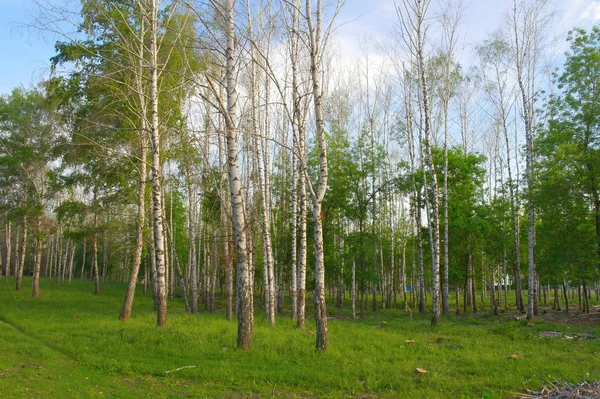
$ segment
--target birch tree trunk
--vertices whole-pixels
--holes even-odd
[[[74,262],[74,260],[76,248],[75,242],[74,241],[71,247],[71,252],[69,258],[69,274],[68,281],[70,284],[73,276]],[[40,261],[41,259],[41,254],[40,256]]]
[[[191,283],[191,300],[190,311],[194,314],[198,312],[198,301],[199,297],[197,269],[195,260],[196,256],[195,247],[195,230],[194,226],[196,218],[195,201],[195,193],[191,179],[191,171],[189,165],[186,168],[187,187],[188,195],[188,271]]]
[[[147,141],[145,137],[146,133],[146,118],[145,111],[143,111],[140,120],[140,157],[138,189],[138,198],[136,220],[136,242],[134,252],[134,258],[132,268],[124,301],[119,318],[122,321],[128,321],[131,317],[131,313],[139,271],[142,259],[143,247],[143,237],[145,222],[145,191],[147,175],[146,158],[147,160]],[[142,94],[139,100],[144,101]],[[142,105],[141,109],[145,110],[145,105]],[[84,242],[84,252],[85,250],[85,240]],[[85,253],[84,255],[84,263],[85,261]],[[139,79],[141,82],[141,75]]]
[[[237,284],[238,321],[237,346],[242,349],[250,349],[253,331],[253,317],[252,300],[253,290],[250,273],[248,259],[243,195],[238,164],[238,135],[236,111],[237,105],[235,47],[236,35],[235,35],[234,14],[235,0],[226,0],[224,13],[226,24],[226,91],[227,99],[225,119],[226,125],[227,161],[231,207],[232,223],[235,237],[237,261]]]
[[[291,259],[291,280],[290,284],[291,316],[293,321],[297,322],[298,303],[297,296],[297,247],[298,209],[298,199],[297,190],[298,186],[297,181],[298,174],[296,168],[297,163],[295,154],[293,152],[292,157],[292,230],[291,232],[292,236]],[[294,131],[293,136],[293,148],[296,149],[296,134]]]
[[[95,295],[99,295],[100,291],[100,280],[98,266],[98,257],[97,234],[97,218],[98,218],[96,209],[94,211],[93,224],[93,230],[94,228],[92,240],[93,252],[93,263],[92,270],[95,283]],[[94,194],[94,204],[96,201],[96,194]]]
[[[304,324],[303,315],[301,323],[299,319],[300,306],[299,291],[301,288],[300,275],[302,251],[298,251],[299,241],[302,246],[299,231],[302,225],[301,216],[302,212],[299,208],[299,192],[302,186],[304,174],[302,166],[305,160],[301,145],[303,132],[300,121],[301,117],[299,85],[298,80],[298,30],[300,3],[300,0],[293,0],[291,7],[292,17],[290,37],[290,56],[292,72],[292,99],[293,105],[291,121],[293,138],[292,155],[292,244],[291,267],[291,288],[292,318],[297,324],[298,328],[303,328]]]
[[[297,294],[298,296],[297,301],[298,309],[296,313],[297,319],[297,327],[303,330],[305,325],[306,277],[307,251],[307,201],[306,178],[306,132],[304,124],[299,125],[299,145],[300,161],[298,165],[299,169],[298,175],[299,191],[299,205],[298,228],[299,239],[298,248],[298,266],[297,279],[298,285]]]
[[[524,123],[526,144],[526,192],[528,223],[527,239],[528,247],[528,292],[527,319],[531,321],[537,312],[534,298],[536,294],[536,272],[534,255],[535,239],[535,227],[534,178],[534,140],[535,118],[535,98],[539,89],[535,79],[538,72],[541,49],[546,45],[542,41],[544,29],[551,23],[551,15],[544,15],[544,10],[548,0],[533,0],[517,4],[517,0],[513,0],[513,9],[512,22],[514,45],[514,63],[516,70],[516,78],[521,98],[521,117]]]
[[[61,272],[60,281],[64,281],[67,277],[68,261],[68,257],[72,244],[71,240],[66,240],[66,244],[64,248],[61,250],[64,252],[61,256],[61,266],[60,268]]]
[[[267,158],[261,150],[264,146],[263,140],[260,133],[258,117],[259,104],[258,93],[258,79],[257,66],[258,60],[256,40],[254,36],[253,29],[252,17],[250,9],[250,1],[247,2],[248,29],[248,33],[252,48],[251,53],[253,61],[250,66],[251,82],[251,117],[253,130],[251,139],[254,149],[255,164],[257,169],[257,173],[260,203],[260,214],[262,227],[263,259],[263,280],[265,311],[265,316],[272,326],[275,324],[275,301],[274,284],[273,259],[271,239],[270,208],[268,191],[267,187],[269,174]],[[267,140],[269,133],[268,82],[270,81],[268,75],[266,80],[265,105],[265,112],[264,116],[265,124],[262,134]],[[268,58],[268,50],[266,54]]]
[[[273,254],[272,240],[271,211],[271,198],[270,194],[271,178],[270,169],[269,150],[270,132],[271,128],[270,123],[270,109],[269,105],[270,98],[269,94],[270,88],[270,81],[269,76],[266,76],[265,83],[265,126],[263,135],[262,144],[259,148],[259,151],[262,147],[262,162],[264,166],[263,172],[262,187],[263,191],[261,197],[263,202],[264,246],[264,252],[266,269],[267,273],[269,312],[268,318],[271,324],[275,325],[276,302],[275,273],[275,264]],[[266,55],[268,58],[270,50],[270,45],[268,45]],[[270,43],[271,37],[269,34],[268,40]]]
[[[325,298],[324,244],[323,239],[323,228],[321,216],[322,204],[327,187],[328,171],[326,138],[324,128],[321,79],[321,64],[322,60],[321,47],[321,36],[322,22],[321,18],[322,0],[318,0],[315,14],[316,24],[313,23],[313,14],[311,0],[306,0],[306,15],[309,37],[309,47],[315,122],[316,126],[316,139],[319,156],[319,178],[316,190],[311,187],[314,230],[315,276],[315,292],[314,296],[316,331],[316,349],[326,352],[327,346],[327,318]]]
[[[444,101],[444,169],[443,192],[443,211],[444,223],[443,240],[444,244],[443,261],[443,268],[442,311],[444,315],[449,315],[449,212],[448,175],[449,171],[448,150],[448,132],[449,128],[448,113],[448,101]]]
[[[107,235],[109,217],[108,215],[108,211],[106,211],[103,235],[103,262],[102,277],[102,281],[105,282],[107,278],[107,273],[108,273],[107,269],[108,263],[108,255],[109,251],[108,244],[108,233]],[[63,270],[63,277],[64,275],[64,268]]]
[[[356,320],[356,263],[354,257],[352,260],[352,271],[351,300],[352,318]]]
[[[508,131],[506,124],[506,118],[504,118],[504,126],[503,126],[507,157],[507,163],[508,179],[510,203],[511,221],[512,221],[511,225],[513,236],[513,274],[515,281],[516,305],[520,312],[524,311],[524,307],[522,295],[522,288],[520,266],[520,248],[519,225],[519,219],[516,202],[516,197],[512,173],[510,145]]]
[[[4,265],[4,260],[2,252],[2,247],[0,244],[0,276],[1,276],[7,273],[6,272]]]
[[[47,263],[46,268],[48,270],[48,274],[51,279],[55,278],[54,269],[54,258],[55,254],[54,251],[56,238],[53,235],[50,239],[48,247]]]
[[[15,273],[16,277],[16,290],[19,291],[21,290],[23,273],[25,262],[26,251],[27,243],[28,224],[27,216],[24,215],[22,225],[23,233],[21,246],[20,250],[21,250],[18,261],[17,265],[17,269]]]
[[[32,296],[36,298],[39,297],[39,285],[41,262],[42,255],[41,220],[41,216],[36,214],[34,231],[35,237],[35,246],[34,261],[32,283]]]
[[[147,0],[150,34],[149,54],[150,58],[149,66],[151,119],[150,125],[152,158],[151,170],[152,188],[152,211],[154,235],[154,255],[156,262],[156,274],[154,282],[157,288],[157,326],[162,327],[166,326],[167,320],[167,297],[164,228],[163,211],[163,200],[160,152],[160,141],[158,111],[158,68],[157,51],[158,12],[156,0]]]
[[[232,232],[230,222],[228,219],[227,215],[231,215],[231,202],[221,201],[221,227],[224,237],[226,237],[224,244],[224,249],[226,273],[226,294],[227,298],[226,311],[226,319],[231,321],[233,310],[233,276],[234,272],[233,265],[233,254],[230,237]],[[227,165],[227,155],[221,144],[221,135],[218,136],[219,148],[219,157],[222,165]],[[219,183],[220,192],[222,193],[221,198],[227,198],[227,183],[228,179],[222,178]],[[220,117],[220,124],[222,120]]]
[[[5,269],[5,273],[4,278],[7,282],[9,277],[11,273],[11,252],[12,248],[11,243],[11,237],[12,223],[13,222],[9,221],[5,226],[5,233],[6,255],[6,260],[4,265]]]
[[[82,258],[81,271],[80,280],[84,280],[83,279],[85,275],[86,255],[87,247],[86,249],[87,244],[87,240],[85,237],[83,240]]]
[[[436,171],[430,141],[431,143],[430,113],[428,83],[426,75],[426,68],[424,56],[425,32],[424,22],[427,9],[429,4],[429,0],[422,1],[418,0],[415,7],[416,15],[416,54],[421,92],[424,117],[424,143],[428,167],[431,180],[431,198],[432,196],[430,228],[432,235],[431,249],[432,257],[432,315],[431,324],[436,325],[440,316],[440,272],[439,268],[440,250],[438,184]]]

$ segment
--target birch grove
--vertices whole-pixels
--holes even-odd
[[[270,329],[296,327],[301,335],[314,333],[316,350],[328,350],[328,318],[369,317],[384,308],[412,319],[414,310],[438,325],[455,313],[490,311],[522,313],[531,321],[550,300],[569,309],[569,289],[580,291],[580,311],[589,312],[587,297],[598,290],[598,194],[596,122],[591,112],[585,121],[575,118],[594,105],[595,97],[581,87],[595,87],[595,72],[577,70],[579,57],[600,52],[592,32],[572,31],[563,74],[548,72],[553,40],[547,29],[554,14],[545,0],[514,0],[506,11],[505,24],[478,43],[465,43],[466,5],[418,0],[396,1],[393,32],[383,38],[361,38],[361,55],[343,56],[337,30],[348,22],[340,19],[346,4],[319,0],[261,1],[82,0],[79,14],[40,2],[39,27],[60,36],[52,62],[53,76],[30,89],[18,88],[0,98],[0,221],[0,272],[19,290],[30,281],[34,298],[41,295],[45,278],[69,285],[82,280],[99,296],[111,281],[122,283],[124,297],[119,320],[130,321],[137,287],[151,288],[157,327],[166,327],[170,302],[199,319],[207,312],[234,322],[238,349],[252,348],[255,316]],[[570,228],[581,234],[558,243]],[[574,182],[569,194],[556,190],[567,182]]]

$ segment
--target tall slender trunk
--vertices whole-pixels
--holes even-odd
[[[164,275],[165,285],[165,294],[167,298],[167,304],[170,297],[171,278],[172,264],[171,250],[175,241],[171,241],[171,239],[167,238],[167,233],[172,227],[170,220],[167,216],[166,207],[166,197],[167,189],[171,190],[170,184],[162,183],[162,209],[163,231],[164,253],[164,266],[165,271]],[[160,172],[161,179],[165,177],[164,170],[164,166],[161,160],[161,174]],[[172,201],[172,191],[169,191],[170,196],[169,197]]]
[[[11,272],[11,252],[12,248],[11,243],[11,237],[12,223],[13,222],[9,221],[5,226],[5,234],[6,256],[6,260],[4,265],[5,269],[5,281],[8,281],[8,277],[10,276]]]
[[[352,260],[352,271],[351,300],[352,318],[356,320],[356,263],[354,257]]]
[[[224,250],[226,273],[226,319],[231,321],[233,310],[233,259],[232,252],[229,239],[226,239],[224,243]],[[222,212],[222,223],[221,221],[223,235],[227,238],[230,234],[230,228],[228,223],[226,219],[225,212]],[[224,201],[222,205],[224,209],[227,205]]]
[[[292,216],[291,214],[292,222],[291,233],[292,237],[291,258],[291,275],[290,288],[291,310],[291,316],[293,321],[296,322],[297,318],[298,305],[297,296],[297,245],[298,209],[297,181],[296,160],[296,155],[292,153]],[[294,133],[293,143],[293,148],[296,148],[296,133]]]
[[[471,275],[470,284],[471,282],[470,289],[471,290],[470,297],[472,298],[472,302],[473,312],[477,312],[477,291],[476,286],[477,280],[475,276],[474,259],[473,253],[471,253],[470,256],[470,271]]]
[[[68,262],[69,258],[70,248],[72,244],[71,240],[67,240],[64,249],[64,253],[61,257],[61,281],[63,281],[67,279],[68,269]]]
[[[53,264],[54,250],[55,237],[51,235],[50,240],[48,246],[48,253],[46,259],[46,268],[48,275],[51,279],[55,277],[54,272]]]
[[[191,173],[189,165],[185,167],[187,181],[188,203],[188,269],[187,267],[191,282],[191,297],[190,311],[194,314],[198,312],[198,305],[199,293],[197,281],[198,280],[196,264],[195,260],[196,256],[195,249],[195,228],[194,226],[196,218],[195,202],[196,200],[192,182],[191,179]]]
[[[336,304],[339,310],[342,310],[343,306],[343,296],[345,291],[344,278],[344,250],[343,231],[338,237],[338,245],[337,249],[339,258],[338,261],[340,268],[338,274],[337,293]]]
[[[534,160],[533,153],[534,105],[534,100],[529,92],[529,85],[533,86],[533,82],[528,82],[527,87],[523,81],[525,64],[529,57],[534,57],[534,54],[528,54],[536,49],[526,47],[527,43],[522,43],[520,35],[526,36],[531,33],[530,29],[535,29],[535,26],[527,26],[519,27],[517,19],[518,17],[517,0],[515,0],[513,11],[513,29],[515,49],[515,55],[516,77],[521,97],[522,117],[525,128],[526,154],[526,193],[528,220],[527,242],[528,244],[528,292],[527,319],[532,320],[534,315],[535,275],[536,275],[534,259],[535,233],[535,213],[533,193],[534,174],[533,167]]]
[[[108,244],[108,233],[107,235],[108,227],[108,223],[109,219],[108,210],[105,215],[105,219],[103,235],[103,260],[102,277],[101,277],[103,282],[106,281],[107,277],[108,269],[107,271],[108,263],[108,255],[109,251]],[[64,276],[64,271],[63,274]]]
[[[503,249],[502,256],[502,280],[501,278],[502,284],[502,290],[504,302],[504,307],[506,308],[508,307],[507,294],[508,289],[507,284],[507,258],[506,249]]]
[[[431,324],[436,325],[440,316],[440,272],[439,268],[440,250],[439,223],[439,216],[438,181],[430,143],[431,139],[430,123],[429,95],[424,54],[425,33],[423,30],[423,24],[426,10],[421,7],[417,7],[417,17],[418,21],[417,26],[417,59],[419,70],[419,80],[421,87],[421,100],[423,109],[424,137],[425,154],[431,180],[431,209],[429,215],[431,215],[430,228],[432,235],[431,247],[432,263],[432,315]]]
[[[155,253],[155,231],[153,227],[153,222],[151,214],[152,209],[150,207],[148,218],[148,224],[150,235],[148,243],[148,256],[150,260],[151,266],[150,270],[151,274],[150,280],[152,287],[152,295],[154,306],[154,311],[158,310],[158,306],[159,304],[157,299],[158,297],[157,270],[157,265]]]
[[[302,133],[300,121],[301,116],[300,105],[300,99],[298,81],[298,35],[299,11],[300,9],[299,0],[293,0],[292,9],[292,17],[290,43],[291,47],[290,55],[292,72],[292,95],[293,107],[291,120],[293,139],[292,164],[292,239],[291,272],[291,287],[292,319],[297,322],[298,327],[303,328],[304,322],[298,322],[298,316],[300,309],[300,302],[298,297],[300,286],[299,276],[300,270],[298,247],[299,230],[301,223],[299,216],[298,201],[300,187],[304,175],[302,166],[306,160],[301,150]]]
[[[34,261],[32,283],[32,296],[36,298],[39,297],[39,285],[41,262],[42,254],[41,219],[41,215],[36,215],[35,222],[34,230],[35,238],[35,246]]]
[[[23,273],[24,269],[26,252],[27,243],[28,223],[27,216],[24,215],[22,225],[23,233],[21,246],[20,251],[19,259],[17,265],[17,269],[15,274],[16,276],[16,290],[19,291],[21,290]]]
[[[148,287],[149,278],[149,271],[148,264],[147,260],[145,261],[144,262],[144,273],[143,290],[143,294],[146,295]]]
[[[80,280],[83,280],[85,273],[86,258],[86,254],[87,248],[86,249],[87,243],[87,239],[83,237],[82,259]],[[140,253],[141,255],[141,250]]]
[[[169,299],[173,299],[173,297],[176,285],[176,268],[174,267],[176,254],[175,233],[175,229],[173,221],[173,183],[170,179],[169,186],[169,190],[170,194],[169,199],[170,203],[169,212],[169,224],[167,230],[171,232],[170,238],[169,240],[165,240],[170,250],[169,253],[169,258],[166,262],[167,268],[168,286],[168,295]],[[168,167],[169,167],[168,172],[171,176],[171,165],[169,162]],[[186,307],[186,311],[190,310]]]
[[[513,236],[513,277],[515,281],[516,305],[519,311],[523,311],[524,307],[522,295],[522,288],[520,268],[520,248],[519,225],[519,220],[516,203],[516,197],[512,173],[510,143],[508,133],[508,129],[506,125],[506,119],[503,115],[503,127],[507,156],[507,165],[508,179],[511,219],[512,223],[511,225]]]
[[[326,192],[328,176],[327,153],[327,146],[324,126],[321,79],[321,64],[322,60],[321,49],[321,31],[322,23],[321,18],[322,0],[318,0],[315,14],[316,24],[313,24],[313,14],[311,0],[306,0],[306,16],[308,28],[312,88],[316,129],[316,138],[319,156],[319,178],[316,190],[311,187],[314,230],[315,276],[315,292],[314,296],[316,331],[316,349],[326,352],[327,346],[327,318],[325,298],[324,244],[323,239],[323,226],[321,218],[322,204]]]
[[[179,280],[182,287],[184,304],[185,304],[185,308],[189,313],[190,308],[188,290],[185,281],[184,275],[181,266],[179,258],[176,251],[173,252],[172,266],[174,271],[176,272],[176,276],[173,276],[174,279],[177,276],[179,276]],[[169,227],[165,231],[165,232],[172,247],[174,247],[173,234]]]
[[[266,256],[268,277],[267,281],[269,288],[268,292],[269,310],[269,320],[271,324],[275,323],[276,304],[275,269],[275,264],[273,254],[272,240],[271,211],[271,184],[270,161],[270,141],[271,129],[270,106],[270,84],[271,80],[268,75],[265,78],[265,100],[264,102],[265,114],[264,118],[265,124],[263,136],[259,150],[262,148],[262,162],[264,166],[263,173],[262,195],[263,201],[263,210],[264,236],[264,255]],[[270,28],[267,43],[266,56],[269,58],[271,37],[271,30]]]
[[[297,304],[298,308],[296,313],[297,319],[297,327],[303,330],[305,325],[306,277],[307,253],[307,203],[306,180],[306,151],[305,130],[303,125],[299,127],[299,151],[301,160],[298,164],[299,170],[298,174],[299,190],[299,206],[298,229],[299,236],[298,253],[298,265],[297,280],[298,284],[297,293]]]
[[[255,164],[257,169],[257,173],[260,203],[260,212],[262,228],[263,258],[263,278],[265,313],[267,319],[273,326],[275,323],[275,309],[274,290],[273,259],[271,239],[270,208],[267,185],[268,183],[267,179],[269,175],[267,158],[261,150],[265,145],[262,138],[259,138],[259,130],[258,111],[259,107],[258,92],[258,76],[255,62],[251,62],[251,98],[252,126],[253,130],[251,139],[254,149]],[[267,138],[269,134],[268,129],[268,92],[266,94],[265,128],[263,134]],[[247,1],[249,32],[250,39],[254,42],[249,0]],[[256,49],[253,43],[251,53],[256,61]],[[270,81],[267,76],[266,82]],[[267,152],[266,147],[263,152]],[[266,89],[268,90],[268,83]]]
[[[419,191],[416,203],[416,216],[415,214],[416,222],[416,230],[418,246],[417,248],[418,252],[418,278],[419,298],[418,302],[419,308],[419,313],[424,314],[425,312],[426,296],[424,274],[424,262],[423,243],[421,223],[421,195]]]
[[[98,256],[97,233],[97,221],[98,217],[95,209],[93,219],[93,235],[92,239],[93,255],[93,261],[92,259],[93,264],[92,269],[93,276],[95,283],[95,295],[98,295],[100,292],[100,281],[98,260]]]
[[[449,201],[448,184],[449,163],[448,158],[448,139],[449,135],[448,108],[448,103],[447,99],[444,103],[444,169],[443,192],[443,201],[444,233],[443,243],[444,241],[443,266],[442,299],[442,311],[444,315],[449,315],[449,212],[448,205]]]
[[[563,296],[565,300],[565,312],[568,313],[569,313],[569,307],[568,296],[568,292],[566,287],[566,283],[563,279],[562,288],[563,292]]]
[[[2,247],[0,244],[0,276],[1,276],[7,273],[6,272],[4,265],[4,260],[2,252]]]
[[[147,169],[146,162],[147,156],[146,123],[146,117],[145,112],[141,112],[140,127],[140,157],[138,189],[138,198],[136,220],[136,242],[134,250],[134,256],[132,268],[124,301],[119,318],[122,321],[127,321],[131,318],[131,314],[140,267],[142,259],[143,247],[143,239],[145,222],[145,191],[147,175]],[[140,99],[144,101],[141,94]],[[145,105],[141,107],[145,110]],[[84,242],[84,252],[85,250],[85,240]]]
[[[216,231],[213,231],[212,238],[212,258],[213,258],[210,277],[209,307],[209,311],[214,314],[215,306],[215,293],[217,281],[218,257],[217,245],[216,238]]]
[[[583,306],[583,311],[584,313],[588,313],[590,312],[589,307],[588,294],[588,290],[585,281],[582,282]]]
[[[406,279],[407,279],[406,268],[406,251],[407,241],[403,240],[402,251],[401,276],[400,281],[403,299],[405,309],[408,304],[407,299],[407,292],[406,288],[407,284]]]
[[[157,287],[157,326],[162,327],[166,326],[167,320],[167,296],[165,250],[163,210],[163,200],[160,151],[160,139],[158,113],[158,60],[157,39],[158,23],[157,19],[158,12],[156,0],[148,0],[148,8],[150,35],[150,43],[149,47],[150,57],[149,67],[151,118],[150,128],[151,132],[151,139],[152,161],[151,167],[152,187],[152,211],[154,235],[154,256],[156,260],[156,276],[154,282]]]
[[[69,258],[69,270],[68,281],[70,284],[73,277],[74,265],[74,258],[75,256],[76,246],[75,242],[72,242],[71,248],[71,252]]]
[[[227,0],[225,5],[226,29],[226,78],[227,106],[225,117],[226,123],[227,161],[231,207],[232,223],[235,236],[237,261],[238,330],[237,335],[237,346],[243,349],[250,349],[253,332],[252,286],[248,260],[248,251],[246,238],[244,205],[242,189],[238,164],[238,133],[236,119],[237,97],[235,59],[235,41],[234,8],[235,0]]]

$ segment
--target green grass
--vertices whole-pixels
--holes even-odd
[[[513,321],[504,316],[485,314],[443,318],[440,325],[431,328],[428,317],[409,319],[403,311],[389,310],[367,313],[364,319],[329,320],[329,349],[326,354],[314,350],[314,325],[309,318],[306,331],[295,329],[289,317],[281,316],[273,328],[267,323],[260,309],[256,310],[253,346],[247,351],[235,349],[237,323],[225,321],[224,311],[194,315],[186,314],[179,300],[170,303],[168,327],[161,329],[156,328],[150,295],[137,294],[131,322],[122,323],[117,320],[126,285],[118,283],[104,283],[101,295],[93,296],[93,283],[76,281],[69,285],[42,280],[40,298],[32,299],[29,289],[16,293],[11,280],[0,282],[0,396],[14,398],[180,397],[373,397],[434,398],[508,398],[525,388],[538,390],[545,382],[600,380],[600,340],[584,341],[540,337],[540,331],[585,332],[600,335],[600,329],[570,327],[536,322],[532,328],[524,321]],[[414,371],[418,367],[428,370],[429,374],[420,375]],[[169,373],[164,372],[186,366],[196,366]],[[508,359],[511,354],[518,354],[519,360]]]

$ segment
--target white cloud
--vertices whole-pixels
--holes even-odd
[[[600,21],[600,2],[594,2],[596,3],[591,3],[587,5],[582,14],[582,18],[587,20],[596,21]]]
[[[566,0],[564,6],[565,14],[565,20],[574,25],[581,25],[585,26],[600,21],[600,0]]]

